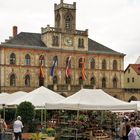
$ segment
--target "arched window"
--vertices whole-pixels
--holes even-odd
[[[52,37],[52,45],[55,46],[59,46],[59,37],[55,35],[53,36]]]
[[[53,79],[53,84],[57,84],[58,83],[58,79],[57,76],[54,76]]]
[[[39,58],[39,64],[40,66],[44,66],[45,64],[45,59],[43,55],[42,54]]]
[[[90,67],[91,69],[95,69],[95,60],[92,58],[90,63]]]
[[[25,86],[30,86],[30,77],[31,76],[27,75],[25,77]]]
[[[30,56],[31,55],[27,54],[25,56],[25,65],[30,65],[30,60],[31,62],[30,57]]]
[[[115,59],[113,62],[113,70],[117,70],[117,61]]]
[[[66,67],[67,65],[70,69],[71,67],[71,59],[72,58],[68,57],[66,59]]]
[[[82,58],[80,58],[78,63],[80,64],[78,64],[79,68],[82,68]]]
[[[16,64],[16,56],[13,52],[10,56],[10,64]]]
[[[83,80],[82,77],[79,77],[79,85],[82,85],[83,84]]]
[[[106,88],[106,78],[104,76],[102,79],[102,88]]]
[[[11,74],[10,79],[10,86],[16,86],[16,78],[15,74]]]
[[[58,12],[56,18],[57,27],[61,26],[60,25],[60,14]]]
[[[84,48],[84,39],[83,38],[79,38],[78,41],[78,48]]]
[[[104,71],[107,67],[106,64],[106,60],[104,59],[102,62],[102,68]]]
[[[71,18],[68,14],[65,19],[65,26],[66,30],[70,30],[71,20]]]
[[[93,76],[90,80],[90,84],[95,86],[96,84],[95,76],[94,78]]]
[[[115,76],[113,79],[113,88],[117,88],[117,78]]]
[[[65,78],[66,82],[66,84],[71,84],[71,77],[70,76]]]

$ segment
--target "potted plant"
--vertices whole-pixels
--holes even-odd
[[[54,140],[55,138],[55,136],[56,132],[54,128],[50,127],[49,126],[46,130],[47,136],[47,140]]]

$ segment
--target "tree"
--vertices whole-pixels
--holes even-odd
[[[17,108],[17,117],[18,115],[21,116],[23,124],[24,124],[24,130],[27,131],[28,131],[28,129],[31,124],[32,122],[33,124],[33,120],[35,115],[35,108],[34,110],[35,107],[31,104],[33,103],[28,102],[24,101],[26,102],[22,102]]]

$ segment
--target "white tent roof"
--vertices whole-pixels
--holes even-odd
[[[1,101],[0,105],[0,109],[3,108],[3,103],[4,105],[3,101],[3,97],[4,98],[10,94],[4,92],[2,93],[0,93],[0,101]]]
[[[9,93],[4,93],[0,95],[0,104],[4,104],[7,105],[8,103],[13,101],[21,97],[22,97],[27,94],[27,92],[19,91],[17,92],[16,92],[9,94],[11,93],[7,94]]]
[[[43,87],[40,87],[30,92],[25,96],[14,101],[9,103],[8,105],[18,105],[22,102],[26,101],[30,102],[37,108],[41,108],[45,106],[45,103],[53,103],[61,100],[65,98],[66,97],[64,97],[53,91],[49,89],[42,86]]]
[[[137,110],[140,111],[140,101],[132,101],[129,103],[135,104],[133,103],[137,104]]]
[[[49,109],[60,109],[77,110],[136,110],[137,107],[136,104],[131,104],[127,102],[123,101],[122,101],[111,96],[104,92],[103,90],[99,89],[81,89],[81,90],[74,94],[66,98],[65,99],[53,104],[50,104],[46,103],[46,108]]]

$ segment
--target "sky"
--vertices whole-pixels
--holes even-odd
[[[83,30],[88,29],[89,34],[89,38],[90,38],[114,50],[125,54],[124,61],[124,69],[130,64],[134,64],[140,55],[140,0],[64,0],[64,4],[65,3],[73,4],[71,3],[76,2],[76,30]],[[4,42],[4,40],[9,38],[9,36],[12,36],[12,27],[16,25],[18,28],[18,33],[23,32],[41,33],[41,27],[45,27],[49,24],[52,27],[54,27],[54,3],[60,4],[60,0],[0,0],[0,42]]]

